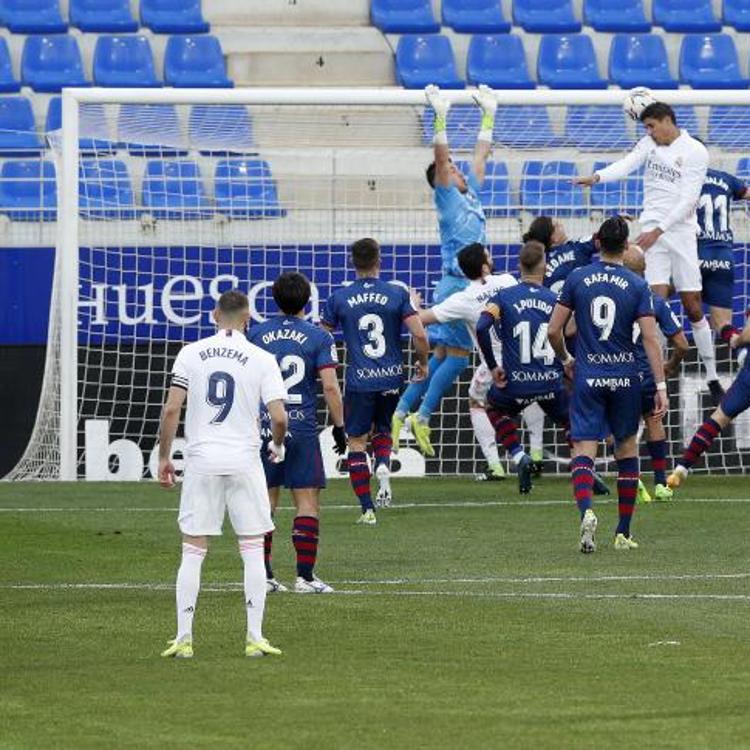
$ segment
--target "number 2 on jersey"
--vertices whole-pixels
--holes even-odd
[[[228,415],[233,405],[235,393],[235,381],[231,374],[221,371],[216,371],[209,376],[207,393],[206,398],[207,403],[220,409],[211,421],[211,424],[217,424],[223,422]]]
[[[284,384],[287,391],[286,404],[298,405],[302,403],[303,398],[301,394],[295,394],[291,393],[291,389],[303,381],[305,376],[305,363],[303,358],[297,355],[285,355],[279,362],[279,367],[284,377]]]
[[[378,315],[373,313],[369,313],[362,316],[359,321],[359,330],[365,331],[369,342],[363,346],[363,352],[367,357],[375,359],[382,357],[386,351],[386,343],[384,333],[384,326],[382,318]]]

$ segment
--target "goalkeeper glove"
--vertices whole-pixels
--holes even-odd
[[[477,91],[473,96],[475,102],[482,109],[482,116],[480,132],[477,139],[491,143],[493,139],[493,134],[497,104],[497,98],[493,90],[488,85],[480,85]]]
[[[272,441],[268,444],[267,453],[269,461],[273,464],[278,464],[284,461],[285,455],[285,446],[283,442],[279,445]]]
[[[428,103],[432,108],[435,114],[433,143],[443,145],[447,145],[447,115],[450,108],[450,103],[446,97],[441,94],[439,87],[431,84],[425,88],[425,95]]]
[[[347,449],[347,440],[344,428],[343,426],[334,426],[332,431],[334,442],[334,450],[337,455],[344,455]]]

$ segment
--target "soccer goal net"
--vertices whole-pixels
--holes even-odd
[[[365,235],[376,238],[383,248],[383,278],[416,288],[428,303],[440,274],[439,236],[432,194],[423,174],[431,156],[433,117],[422,92],[394,90],[244,90],[220,91],[91,89],[65,91],[62,130],[47,134],[58,190],[57,246],[44,383],[34,431],[24,456],[10,476],[16,479],[137,479],[154,475],[159,416],[173,359],[182,344],[213,333],[210,314],[220,293],[235,286],[248,293],[254,321],[275,313],[269,287],[282,270],[300,270],[312,280],[314,290],[308,316],[315,322],[330,290],[354,278],[346,256],[349,243]],[[570,178],[616,159],[636,142],[642,128],[622,115],[623,91],[544,91],[500,92],[493,147],[481,196],[496,270],[515,271],[521,235],[536,215],[553,215],[570,239],[591,235],[605,216],[617,212],[637,217],[642,201],[642,176],[584,191],[572,185]],[[676,105],[679,124],[708,143],[712,167],[748,178],[750,169],[741,151],[750,145],[750,96],[747,92],[663,92],[663,100]],[[475,474],[483,462],[470,425],[467,392],[471,371],[467,370],[432,419],[436,457],[425,462],[408,438],[394,465],[395,474]],[[692,355],[671,384],[667,434],[675,455],[711,407],[702,372]],[[449,92],[448,137],[456,163],[465,170],[471,161],[481,115],[468,91]],[[750,423],[742,416],[717,444],[703,466],[716,471],[744,470],[750,439]],[[737,201],[730,213],[736,244],[735,324],[742,325],[748,290],[748,220],[744,203]],[[563,435],[546,425],[544,444],[548,471],[566,470],[568,451]],[[735,369],[725,347],[719,346],[720,372],[726,386]],[[334,454],[325,447],[327,470],[334,477],[338,469]]]

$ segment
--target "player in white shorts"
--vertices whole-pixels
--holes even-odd
[[[284,406],[286,391],[275,357],[246,340],[245,331],[250,317],[248,297],[236,290],[222,293],[213,315],[219,330],[215,335],[184,346],[174,362],[171,383],[162,415],[159,438],[159,483],[167,489],[175,485],[175,469],[170,456],[183,404],[187,398],[185,422],[185,468],[180,499],[179,526],[182,533],[182,559],[176,581],[177,635],[161,656],[183,658],[193,657],[192,626],[200,585],[201,566],[208,550],[208,536],[221,536],[224,518],[227,513],[237,536],[244,567],[244,590],[247,618],[246,656],[278,655],[282,652],[263,638],[262,625],[266,594],[264,555],[264,534],[274,529],[260,452],[259,409],[261,402],[269,409],[273,439],[268,449],[276,461],[283,460],[287,418]]]
[[[420,317],[424,325],[464,321],[476,348],[476,324],[489,299],[502,289],[518,284],[516,278],[509,273],[493,274],[493,263],[486,248],[480,243],[473,243],[460,250],[456,257],[461,270],[470,281],[468,286],[428,309],[420,310]],[[497,447],[495,430],[488,418],[485,409],[486,396],[493,380],[482,360],[475,370],[468,392],[470,403],[470,416],[475,435],[488,466],[486,478],[492,480],[503,479],[504,475]],[[542,433],[544,424],[544,414],[540,420],[533,419],[537,412],[532,413],[532,421],[524,411],[530,431]],[[501,359],[500,343],[495,341],[497,360]]]
[[[585,186],[622,179],[644,164],[644,202],[640,220],[642,231],[636,242],[646,254],[645,277],[653,292],[664,298],[669,297],[671,285],[679,293],[684,310],[691,323],[695,345],[706,369],[707,384],[715,401],[724,394],[718,379],[712,333],[704,314],[702,302],[702,281],[697,249],[697,223],[696,212],[708,165],[708,153],[704,145],[677,126],[675,114],[670,105],[654,101],[641,112],[640,119],[648,132],[628,155],[590,176],[575,178],[574,182]]]

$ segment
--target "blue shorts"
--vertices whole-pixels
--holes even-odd
[[[638,375],[586,377],[582,375],[576,378],[572,394],[570,415],[571,423],[571,437],[572,441],[600,440],[612,434],[617,442],[636,434],[640,423],[642,405],[640,379]]]
[[[702,298],[704,303],[711,306],[729,309],[733,309],[734,279],[734,266],[731,248],[718,248],[698,242],[699,265],[702,279]]]
[[[265,446],[262,451],[262,459],[268,488],[283,487],[290,489],[315,488],[323,489],[326,485],[326,481],[321,450],[318,436],[311,434],[289,435],[285,442],[286,450],[284,462],[273,464],[267,458]]]
[[[750,407],[750,367],[747,363],[744,364],[734,381],[721,400],[720,407],[727,416],[733,419]]]
[[[354,391],[346,390],[344,397],[345,429],[347,434],[354,437],[380,433],[391,433],[391,421],[401,395],[398,390],[378,391]]]
[[[473,351],[474,344],[465,322],[461,319],[447,323],[441,323],[428,326],[430,345],[443,345]],[[438,283],[433,294],[433,303],[438,304],[453,294],[466,288],[469,282],[466,278],[452,275],[444,275]]]
[[[569,412],[570,402],[568,392],[562,387],[552,391],[539,394],[513,396],[504,389],[492,385],[487,396],[487,411],[495,411],[513,417],[517,416],[522,411],[533,403],[537,403],[556,426],[568,428],[569,423]]]

